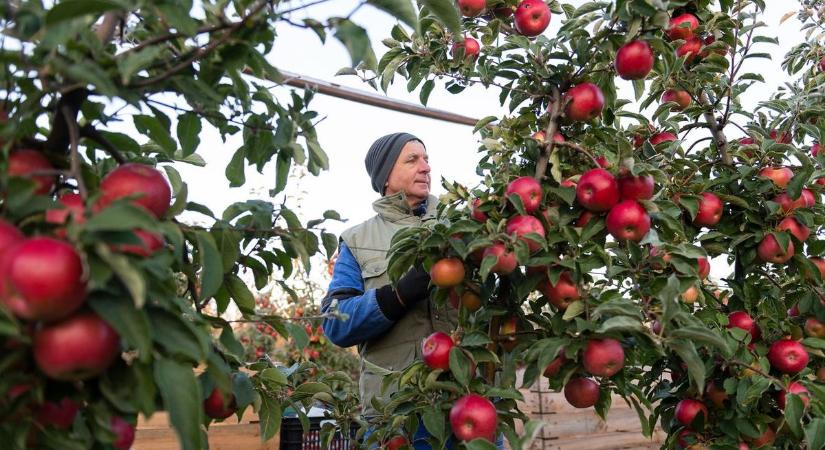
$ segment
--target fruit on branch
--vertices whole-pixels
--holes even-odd
[[[506,19],[514,14],[514,7],[508,6],[502,6],[493,9],[493,13],[494,17],[501,19]]]
[[[812,156],[816,157],[821,151],[822,146],[821,145],[819,142],[816,142],[812,145],[811,150]]]
[[[36,423],[43,426],[53,426],[60,429],[70,429],[81,406],[72,399],[68,397],[64,397],[59,402],[46,401],[35,411],[34,416]]]
[[[552,284],[549,280],[545,280],[539,285],[539,289],[548,299],[550,303],[560,310],[565,310],[572,303],[582,297],[577,284],[572,281],[570,272],[565,271],[561,273],[556,284]]]
[[[475,198],[472,203],[471,210],[471,218],[478,222],[484,223],[488,218],[487,214],[479,209],[483,203],[480,198]]]
[[[25,319],[51,321],[63,318],[79,308],[86,299],[86,283],[82,261],[74,248],[66,242],[46,237],[38,237],[24,241],[5,252],[0,261],[0,300],[15,314]]]
[[[398,435],[393,437],[387,442],[386,447],[389,450],[399,450],[406,446],[409,446],[409,442],[406,437]]]
[[[548,378],[551,378],[558,374],[564,364],[567,360],[564,354],[564,349],[562,348],[559,355],[544,368],[543,375]]]
[[[660,132],[651,136],[649,140],[652,145],[657,145],[664,142],[672,142],[678,140],[678,137],[674,134],[670,132]]]
[[[701,412],[704,416],[702,420],[703,424],[707,422],[709,413],[707,407],[700,401],[693,399],[682,399],[675,408],[674,417],[681,425],[690,426],[699,414]]]
[[[804,326],[805,332],[808,336],[823,339],[821,338],[825,338],[825,325],[815,317],[810,317],[806,319]]]
[[[121,417],[117,416],[112,416],[110,423],[111,430],[116,435],[115,439],[112,443],[113,447],[119,450],[127,450],[131,449],[135,439],[135,427],[130,423]]]
[[[457,42],[452,45],[451,52],[454,57],[458,57],[461,51],[463,50],[463,55],[465,59],[475,59],[478,55],[480,51],[480,45],[478,41],[471,37],[467,37],[465,36],[462,42]]]
[[[434,263],[430,270],[430,276],[433,284],[438,287],[443,288],[449,288],[459,285],[463,280],[465,275],[465,271],[463,263],[459,258],[443,258]]]
[[[495,407],[490,400],[477,394],[467,394],[457,400],[450,410],[449,417],[451,427],[453,432],[458,439],[462,441],[470,441],[477,438],[485,439],[492,442],[495,437],[495,433],[497,422],[497,415]]]
[[[499,336],[502,340],[498,343],[505,351],[509,352],[513,350],[519,342],[518,336],[519,326],[518,318],[516,315],[512,315],[502,320],[499,330]]]
[[[795,200],[791,199],[787,192],[777,195],[772,201],[779,204],[784,214],[788,214],[799,208],[806,208],[814,206],[816,202],[813,192],[808,189],[803,188],[799,197]]]
[[[692,99],[690,95],[687,91],[683,90],[675,89],[668,89],[662,94],[661,101],[664,103],[673,102],[677,104],[675,106],[671,106],[670,111],[681,111],[688,107],[691,103]]]
[[[710,264],[707,258],[703,257],[699,257],[701,258],[697,258],[697,274],[700,279],[705,279],[709,276],[710,272]]]
[[[602,339],[590,339],[583,350],[582,361],[582,365],[587,372],[593,375],[607,377],[612,376],[620,371],[624,365],[624,351],[619,341],[611,338],[606,338]]]
[[[100,185],[101,196],[98,207],[104,208],[116,200],[126,197],[132,198],[131,202],[144,208],[160,219],[170,207],[171,197],[171,189],[161,172],[154,168],[143,164],[133,163],[126,163],[116,168],[104,177]]]
[[[2,219],[0,219],[0,258],[8,250],[25,239],[24,235],[17,227]]]
[[[546,138],[546,134],[544,130],[539,130],[532,135],[532,138],[543,144]],[[557,143],[564,143],[566,140],[562,134],[558,132],[554,134],[553,141]]]
[[[601,115],[602,110],[605,102],[604,96],[600,88],[596,85],[590,82],[586,82],[577,85],[565,92],[563,101],[567,102],[565,112],[566,117],[573,121],[589,121]]]
[[[824,281],[825,279],[825,259],[817,257],[812,257],[808,259],[811,262],[816,266],[820,274],[820,276]]]
[[[799,342],[791,339],[780,339],[771,344],[767,357],[772,367],[781,372],[789,374],[794,374],[799,372],[805,368],[809,361],[809,356],[803,345]]]
[[[577,408],[586,408],[594,406],[598,401],[600,393],[600,389],[599,384],[591,379],[579,377],[575,378],[571,378],[564,387],[564,395],[566,400],[573,406]]]
[[[507,249],[503,243],[497,242],[484,250],[483,255],[484,259],[490,256],[496,257],[496,261],[490,270],[490,272],[505,275],[513,272],[517,266],[517,260],[515,252]]]
[[[207,398],[203,402],[204,411],[207,416],[213,419],[220,420],[228,418],[235,413],[237,408],[234,394],[230,393],[226,397],[216,386]]]
[[[757,255],[762,262],[771,262],[775,264],[783,264],[790,260],[793,256],[795,251],[794,245],[792,241],[788,239],[788,246],[784,249],[781,247],[773,234],[766,234],[757,246]]]
[[[666,33],[671,40],[680,40],[678,39],[686,40],[694,36],[694,30],[699,26],[698,19],[693,14],[685,13],[670,19]]]
[[[620,196],[618,182],[612,174],[604,169],[599,168],[589,170],[582,175],[576,186],[576,196],[579,203],[585,208],[591,211],[598,212],[603,212],[609,210],[618,203]]]
[[[435,332],[422,341],[422,358],[425,364],[433,370],[438,369],[449,370],[449,357],[450,351],[455,345],[453,339],[447,334],[443,332]]]
[[[784,189],[793,177],[793,172],[790,168],[784,167],[779,167],[775,168],[771,167],[765,167],[759,171],[759,176],[770,179],[775,185]]]
[[[475,17],[481,14],[485,10],[486,4],[486,0],[458,0],[458,5],[459,9],[464,17]]]
[[[61,225],[65,224],[70,217],[73,222],[79,224],[85,223],[85,206],[80,195],[76,193],[65,193],[59,197],[58,201],[63,208],[49,209],[45,212],[45,221],[52,224]]]
[[[698,288],[694,285],[689,286],[683,293],[682,291],[681,297],[684,302],[688,304],[692,304],[698,299],[700,292]]]
[[[531,253],[539,250],[543,246],[539,243],[524,236],[528,234],[538,234],[541,238],[545,238],[545,230],[539,219],[533,216],[525,215],[518,215],[510,218],[507,223],[505,232],[510,235],[515,234],[516,237],[527,245]]]
[[[753,342],[761,337],[761,330],[757,323],[753,319],[746,311],[734,311],[728,315],[729,322],[726,328],[738,328],[750,333]]]
[[[537,210],[541,203],[542,199],[542,190],[539,181],[530,176],[523,176],[514,180],[507,185],[505,192],[505,196],[509,197],[514,194],[519,198],[527,214],[531,214]]]
[[[726,57],[729,51],[729,47],[727,43],[723,43],[723,47],[712,50],[712,52],[721,56]],[[716,42],[716,37],[712,35],[708,35],[703,41],[703,46],[708,46]],[[709,54],[707,50],[703,50],[700,54],[700,58],[706,58]]]
[[[626,80],[635,80],[644,79],[652,69],[654,62],[654,55],[651,47],[645,40],[634,40],[623,45],[617,52],[615,62],[615,68],[620,77]]]
[[[676,55],[679,57],[685,57],[687,62],[690,63],[700,54],[702,46],[702,42],[699,38],[690,38],[676,49]]]
[[[721,199],[715,194],[708,192],[703,192],[699,200],[698,211],[693,221],[694,225],[709,227],[715,226],[721,218],[723,213],[723,205]]]
[[[805,242],[809,237],[811,232],[809,228],[802,224],[794,217],[786,217],[778,224],[777,229],[779,231],[787,231],[801,242]]]
[[[589,223],[592,218],[596,217],[596,214],[588,210],[584,210],[576,220],[574,224],[575,227],[585,227]]]
[[[825,57],[823,57],[819,64],[819,70],[825,72]]]
[[[111,246],[112,250],[123,253],[131,254],[142,257],[148,257],[163,248],[164,242],[163,237],[156,233],[138,229],[132,231],[141,242],[140,244],[115,244]]]
[[[711,381],[706,384],[705,394],[705,398],[709,399],[714,406],[718,409],[722,409],[725,408],[725,402],[730,398],[724,388],[718,386],[716,382]]]
[[[643,239],[650,230],[651,220],[645,209],[640,203],[635,200],[625,200],[612,207],[606,217],[606,227],[609,233],[618,241],[632,241],[637,242]]]
[[[784,130],[781,134],[776,130],[772,130],[769,134],[770,139],[782,144],[790,144],[792,141],[792,137],[790,133]]]
[[[105,371],[120,353],[119,337],[116,331],[106,322],[94,313],[89,311],[83,311],[53,324],[43,324],[35,331],[33,339],[33,350],[35,362],[41,371],[51,378],[64,381],[85,380],[99,375]]]
[[[755,439],[751,439],[750,443],[753,448],[759,448],[768,445],[772,445],[776,438],[776,434],[774,430],[769,426],[768,426],[763,434]]]
[[[31,149],[21,149],[13,151],[9,154],[7,166],[7,174],[11,177],[18,177],[30,179],[34,181],[36,187],[34,192],[38,195],[45,195],[52,191],[55,185],[56,179],[55,175],[51,174],[35,174],[39,172],[54,171],[54,168],[46,157],[41,152]]]
[[[805,408],[808,407],[810,399],[809,397],[810,393],[802,384],[797,381],[792,381],[787,388],[780,391],[777,395],[777,404],[780,410],[785,410],[787,393],[795,394],[799,396],[802,401]]]
[[[522,0],[516,9],[514,19],[514,24],[517,32],[525,36],[532,37],[541,34],[549,25],[551,18],[551,12],[544,0]]]

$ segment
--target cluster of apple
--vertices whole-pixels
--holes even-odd
[[[492,15],[500,19],[505,19],[513,15],[515,30],[523,36],[532,37],[540,35],[549,25],[551,18],[551,12],[544,0],[522,0],[515,9],[508,6],[500,6],[492,9]],[[481,48],[480,43],[472,37],[464,36],[463,40],[452,45],[451,51],[454,57],[463,57],[471,60],[477,57]],[[486,0],[457,0],[458,8],[464,17],[477,17],[485,13],[487,6]]]

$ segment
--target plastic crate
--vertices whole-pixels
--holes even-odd
[[[283,417],[281,425],[280,438],[280,450],[351,450],[357,447],[355,441],[354,436],[345,437],[340,430],[336,431],[330,443],[328,449],[322,449],[321,442],[321,433],[322,423],[329,420],[322,417],[309,417],[310,428],[306,434],[300,421],[297,417]],[[352,429],[354,435],[355,430]]]

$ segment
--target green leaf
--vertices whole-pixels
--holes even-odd
[[[164,409],[168,411],[171,423],[176,431],[182,450],[198,450],[205,447],[206,443],[202,441],[201,426],[203,420],[202,403],[203,397],[200,384],[195,377],[192,366],[175,360],[163,358],[155,361],[154,368],[154,378],[159,388],[163,403]]]
[[[450,351],[449,356],[449,368],[454,378],[463,386],[468,386],[474,374],[473,375],[470,371],[472,364],[470,360],[461,348],[455,345]]]
[[[367,3],[390,14],[408,25],[419,33],[419,23],[418,23],[416,10],[410,0],[368,0]]]
[[[342,42],[347,49],[351,57],[353,67],[358,66],[362,61],[370,69],[375,69],[376,65],[376,58],[370,44],[369,38],[365,29],[358,25],[347,19],[342,19],[336,23],[336,31],[334,35],[338,40]]]
[[[114,1],[100,0],[65,0],[54,5],[46,14],[46,25],[53,26],[60,22],[76,18],[87,15],[94,15],[96,16],[108,11],[126,8],[118,2]]]
[[[422,420],[427,431],[432,435],[441,441],[443,441],[446,433],[445,420],[443,413],[439,409],[433,408],[427,408],[422,415]]]
[[[697,392],[704,392],[705,376],[705,367],[694,346],[690,341],[674,340],[668,340],[667,345],[687,364],[688,372],[692,380],[697,387]]]
[[[585,309],[584,301],[577,300],[570,304],[564,313],[563,318],[564,321],[569,321],[583,313]]]
[[[435,85],[434,80],[430,79],[425,81],[421,88],[419,96],[420,101],[422,105],[426,106],[430,95]]]
[[[149,309],[148,315],[152,328],[152,339],[166,350],[169,354],[183,357],[193,363],[202,362],[206,357],[209,343],[189,321],[183,317],[164,310],[156,309]]]
[[[465,444],[468,450],[496,450],[499,448],[495,444],[484,438],[477,438]]]
[[[332,393],[331,388],[327,385],[323,383],[317,382],[305,382],[294,389],[293,397],[300,400],[309,398],[313,396],[318,393],[323,392],[331,394]]]
[[[696,343],[700,343],[712,346],[722,351],[724,357],[728,357],[732,356],[732,351],[727,342],[712,330],[702,326],[688,326],[672,330],[669,335],[670,338],[679,339],[684,339]]]
[[[199,134],[200,134],[202,125],[200,119],[195,113],[186,113],[178,116],[177,133],[178,139],[181,145],[182,153],[185,157],[193,154],[196,150],[200,142]]]
[[[156,229],[156,221],[152,215],[144,208],[136,206],[129,202],[124,200],[119,200],[106,207],[98,213],[89,218],[83,227],[87,232],[108,231],[130,231],[136,228],[151,230]]]
[[[277,368],[268,368],[263,370],[260,374],[261,379],[273,384],[284,386],[289,383],[287,378],[282,371]]]
[[[145,311],[138,309],[130,302],[104,295],[94,295],[89,298],[88,302],[94,311],[115,329],[120,337],[124,339],[128,346],[135,348],[141,361],[148,362],[152,355],[152,344],[150,324]]]
[[[197,231],[196,234],[198,248],[199,260],[201,266],[200,279],[200,298],[203,300],[213,297],[220,287],[223,281],[223,267],[220,253],[218,251],[213,237],[207,231]]]
[[[225,323],[219,337],[219,341],[226,351],[240,360],[243,360],[245,350],[242,344],[237,340],[231,327],[228,323]]]
[[[253,295],[246,284],[235,274],[226,275],[226,287],[240,310],[246,313],[254,313],[255,300]]]
[[[802,417],[805,407],[801,398],[796,394],[786,393],[786,405],[784,413],[787,425],[793,434],[798,437],[802,437]]]
[[[813,418],[804,428],[805,437],[808,444],[808,450],[820,450],[825,448],[825,419],[821,418]]]
[[[309,343],[309,338],[304,327],[297,323],[291,322],[287,322],[285,325],[288,330],[289,334],[294,341],[296,346],[299,350],[303,350]]]
[[[130,52],[122,59],[118,60],[118,67],[121,77],[121,82],[124,86],[129,84],[133,75],[144,69],[152,63],[156,61],[160,55],[165,49],[161,46],[152,46],[137,52]]]
[[[109,267],[114,272],[130,293],[134,304],[137,309],[142,308],[146,300],[146,283],[140,271],[131,264],[127,256],[111,252],[108,246],[102,242],[95,243],[95,250],[98,255]]]
[[[634,332],[643,334],[648,332],[648,328],[643,325],[638,318],[626,316],[617,316],[607,319],[596,331],[596,333],[603,334],[614,332]]]
[[[450,0],[422,0],[421,3],[429,9],[446,27],[446,28],[456,36],[461,34],[461,21],[459,12],[454,1]]]
[[[262,396],[260,410],[259,409],[260,431],[262,443],[269,440],[279,431],[282,419],[282,406],[276,399],[266,396]]]
[[[134,124],[138,131],[148,136],[168,155],[174,154],[177,149],[177,144],[171,136],[168,127],[163,124],[159,119],[153,116],[145,115],[135,115],[133,118]]]

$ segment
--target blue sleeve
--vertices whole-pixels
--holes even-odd
[[[338,257],[335,264],[332,277],[327,294],[322,302],[321,313],[327,313],[330,309],[333,300],[338,299],[337,311],[347,315],[348,320],[341,320],[334,318],[326,318],[322,324],[325,335],[335,344],[341,347],[347,347],[364,342],[383,333],[391,327],[394,322],[385,316],[378,306],[375,289],[370,289],[365,292],[361,270],[356,259],[345,243],[341,242]]]

